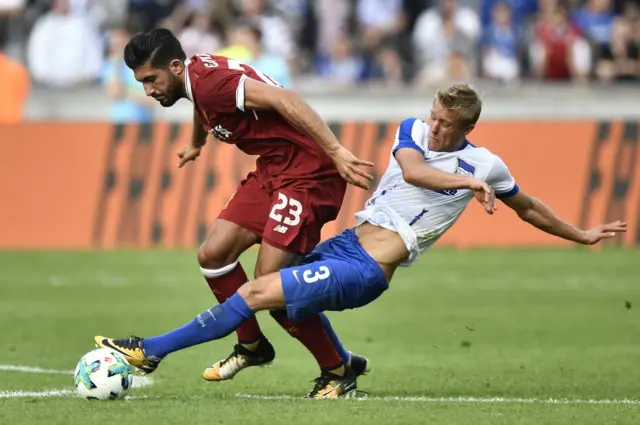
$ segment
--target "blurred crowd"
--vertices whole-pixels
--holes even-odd
[[[62,88],[102,84],[115,100],[130,92],[139,107],[147,102],[122,61],[122,47],[133,33],[157,27],[169,28],[179,37],[188,55],[198,52],[220,53],[252,65],[287,87],[293,87],[301,77],[320,79],[338,87],[367,85],[429,87],[446,81],[488,79],[511,85],[529,79],[572,81],[578,83],[610,83],[623,80],[640,80],[640,0],[0,0],[0,68],[7,78],[0,78],[0,90],[4,93],[14,91],[17,98],[30,84]]]

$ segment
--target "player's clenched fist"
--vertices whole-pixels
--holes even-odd
[[[179,160],[178,168],[180,168],[189,161],[193,161],[200,155],[201,149],[200,147],[196,147],[191,144],[187,144],[183,149],[178,152],[178,156]]]

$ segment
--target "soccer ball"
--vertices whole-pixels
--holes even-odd
[[[133,381],[133,368],[121,354],[112,350],[105,348],[100,348],[89,352],[81,358],[75,370],[74,377],[74,383],[77,391],[81,397],[90,400],[112,400],[123,399],[128,393]]]

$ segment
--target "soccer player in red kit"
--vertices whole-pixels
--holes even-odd
[[[320,242],[322,225],[336,218],[343,200],[347,182],[365,189],[372,177],[358,167],[374,165],[359,159],[341,145],[317,113],[294,92],[282,88],[279,84],[257,70],[229,58],[207,54],[199,54],[187,59],[179,41],[165,28],[134,35],[125,48],[124,58],[127,65],[143,85],[147,94],[167,108],[182,98],[190,99],[194,108],[194,128],[192,140],[178,155],[180,167],[198,157],[209,133],[222,142],[233,143],[245,153],[258,156],[256,169],[243,180],[212,226],[197,254],[202,273],[220,304],[236,292],[248,279],[238,260],[241,253],[259,241],[261,245],[254,273],[258,277],[294,265]],[[308,397],[338,396],[346,389],[353,390],[356,378],[368,369],[367,358],[346,353],[325,315],[315,316],[303,322],[289,321],[285,311],[271,311],[272,315],[281,326],[306,346],[320,364],[321,374]],[[247,367],[269,364],[275,358],[275,350],[261,331],[257,321],[253,317],[237,329],[238,342],[229,356],[206,369],[203,376],[210,381],[228,380]]]

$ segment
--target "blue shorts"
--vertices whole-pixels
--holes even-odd
[[[280,270],[288,317],[292,320],[299,321],[324,311],[339,311],[361,307],[375,300],[388,288],[388,283],[380,267],[366,252],[361,246],[353,228],[348,230],[320,244],[304,258],[302,265]]]

